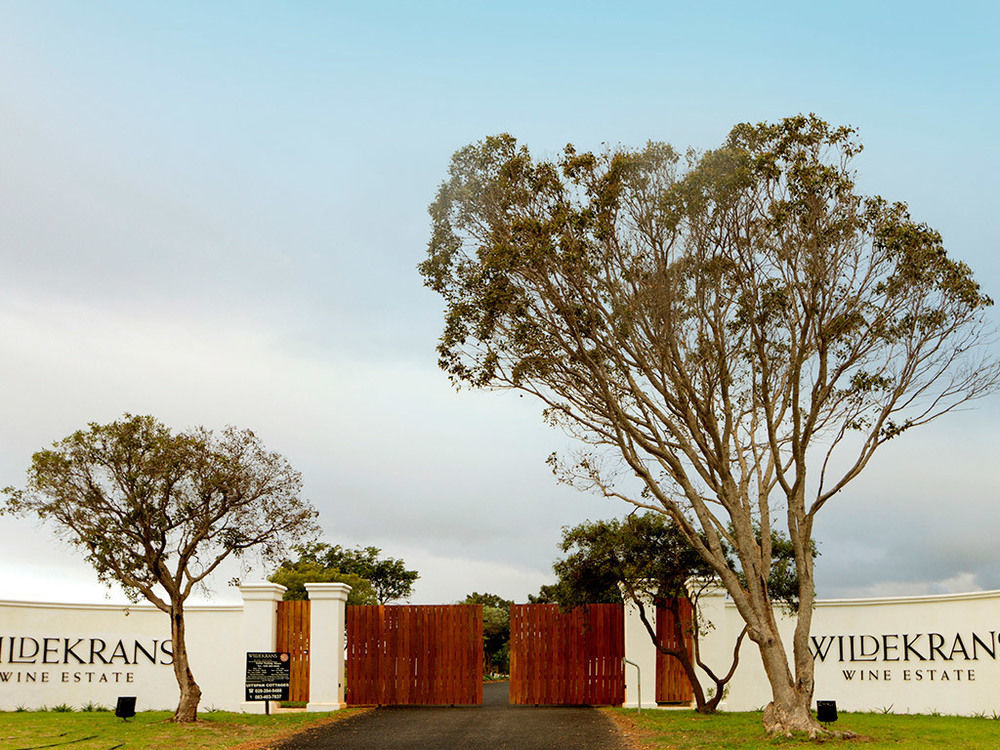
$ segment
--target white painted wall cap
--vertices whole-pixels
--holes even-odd
[[[927,603],[1000,599],[1000,590],[947,594],[916,595],[891,597],[853,598],[835,599],[817,599],[815,603],[816,608],[835,607],[896,605],[919,603]],[[727,607],[735,608],[735,604],[730,600],[725,603]]]
[[[280,600],[287,589],[283,585],[267,582],[256,582],[258,583],[242,584],[238,587],[244,601],[253,600]]]
[[[346,601],[348,595],[352,588],[350,585],[339,582],[312,583],[308,582],[303,584],[310,600],[330,599]]]
[[[151,603],[144,602],[138,603],[76,603],[23,601],[17,600],[0,600],[0,607],[67,610],[118,611],[130,611],[134,612],[161,611]],[[242,605],[189,604],[185,604],[184,608],[185,612],[200,612],[237,611],[242,609]]]

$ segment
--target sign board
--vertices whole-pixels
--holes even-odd
[[[289,697],[291,666],[290,654],[286,652],[246,652],[245,701],[286,701]]]

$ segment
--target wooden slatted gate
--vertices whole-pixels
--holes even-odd
[[[289,652],[291,656],[291,677],[289,695],[289,701],[309,702],[309,686],[310,664],[309,658],[310,638],[310,601],[278,601],[277,606],[277,628],[276,649],[280,652]]]
[[[666,655],[658,651],[656,667],[656,692],[655,699],[657,703],[678,704],[688,704],[693,700],[693,694],[689,680],[680,663],[675,657]],[[661,603],[657,608],[657,636],[661,644],[668,648],[678,648],[679,644],[674,628],[675,618],[671,610]],[[693,621],[691,604],[686,598],[679,601],[679,610],[682,627],[682,637],[688,654],[693,656],[693,640],[692,633]]]
[[[532,605],[511,605],[510,674],[510,703],[522,705],[621,705],[624,701],[624,607],[619,604],[590,605],[562,613],[556,604],[536,604]]]
[[[380,606],[347,606],[346,702],[351,705],[478,705],[482,704],[483,648],[482,605],[384,605]]]

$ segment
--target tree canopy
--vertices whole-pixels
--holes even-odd
[[[352,586],[348,599],[348,604],[383,604],[410,596],[414,582],[419,578],[418,571],[406,569],[404,560],[393,558],[381,558],[381,548],[372,546],[347,549],[341,546],[318,542],[296,547],[297,560],[285,559],[268,580],[286,586],[285,600],[306,599],[305,582],[342,582]]]
[[[556,601],[565,607],[591,603],[620,602],[627,597],[649,602],[688,596],[688,583],[691,579],[712,576],[712,570],[674,525],[660,514],[643,513],[630,515],[622,520],[587,521],[572,527],[564,527],[560,547],[565,556],[554,563],[553,569],[558,578],[554,591]]]
[[[253,432],[229,427],[217,434],[201,427],[176,434],[152,417],[126,415],[120,420],[103,425],[94,423],[33,455],[25,489],[5,488],[7,512],[37,516],[53,524],[61,538],[82,551],[103,582],[116,582],[133,598],[143,597],[170,616],[175,671],[181,695],[174,717],[178,721],[195,721],[201,692],[189,667],[184,636],[184,601],[226,558],[256,552],[266,561],[282,555],[287,543],[307,540],[318,531],[313,507],[300,497],[301,477],[280,454],[267,451]]]
[[[347,605],[373,605],[378,604],[374,589],[369,581],[357,575],[341,573],[338,568],[327,568],[320,562],[313,560],[300,560],[293,561],[289,559],[283,560],[279,567],[268,577],[269,581],[282,585],[286,588],[283,596],[283,600],[304,600],[308,598],[304,583],[325,583],[334,582],[345,583],[351,587],[347,601]]]
[[[813,690],[813,664],[808,645],[814,590],[812,533],[817,512],[859,475],[884,443],[996,389],[1000,374],[985,309],[992,305],[965,264],[947,256],[940,233],[912,218],[905,204],[858,194],[851,160],[862,150],[853,127],[834,127],[816,117],[799,115],[774,123],[738,124],[715,151],[682,154],[664,143],[585,154],[568,145],[559,160],[537,160],[509,134],[492,137],[457,151],[430,211],[434,227],[420,273],[445,302],[445,326],[438,348],[440,365],[456,383],[529,392],[544,403],[546,420],[566,430],[585,446],[578,455],[552,461],[563,480],[669,516],[725,585],[761,654],[774,697],[763,717],[769,732],[823,731],[807,711]],[[772,529],[781,527],[793,546],[800,601],[789,663],[774,615],[769,587]]]
[[[588,521],[562,530],[561,550],[566,555],[553,564],[558,583],[542,587],[534,601],[552,601],[565,608],[597,603],[629,602],[635,606],[653,644],[662,652],[678,660],[690,682],[698,712],[709,713],[716,709],[738,664],[739,648],[746,633],[745,627],[736,640],[731,664],[720,672],[700,659],[700,634],[712,625],[700,614],[699,603],[700,594],[713,584],[714,572],[677,527],[661,513],[633,513],[622,520]],[[792,612],[797,606],[798,587],[794,572],[794,555],[788,540],[776,531],[772,531],[773,560],[769,589],[775,600],[781,600]],[[670,614],[676,647],[665,646],[657,637],[657,629],[646,610],[649,605],[663,606]],[[682,600],[690,601],[693,620],[688,624],[682,614]],[[707,690],[703,684],[704,676],[710,681],[711,689]],[[682,644],[688,641],[693,645],[690,653]]]

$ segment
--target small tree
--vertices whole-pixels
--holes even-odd
[[[439,363],[455,381],[478,387],[518,389],[542,400],[548,422],[563,427],[586,447],[575,459],[555,463],[562,480],[670,516],[724,584],[760,653],[773,696],[762,718],[769,733],[824,732],[810,713],[815,674],[809,639],[815,595],[812,538],[816,514],[859,475],[884,443],[996,389],[1000,373],[985,312],[991,304],[966,265],[948,257],[938,232],[912,219],[905,205],[857,194],[850,160],[862,150],[853,130],[800,114],[777,123],[737,124],[720,149],[684,157],[665,144],[580,154],[570,145],[558,161],[537,161],[509,135],[494,137],[457,151],[431,210],[433,228],[422,275],[447,304]],[[786,651],[769,588],[772,528],[783,528],[793,546],[800,602],[790,649]]]
[[[702,661],[700,653],[700,634],[712,625],[700,614],[699,597],[715,581],[713,571],[674,524],[658,513],[631,514],[623,521],[586,522],[563,530],[561,549],[567,555],[552,566],[558,578],[556,585],[543,586],[535,601],[547,599],[566,607],[627,600],[634,605],[652,642],[658,650],[679,662],[691,686],[697,713],[711,713],[716,710],[739,663],[739,651],[747,631],[745,626],[734,643],[732,659],[725,672],[717,672]],[[787,571],[794,568],[794,557],[788,541],[775,534],[772,547],[776,556],[769,585],[773,595],[785,603],[791,612],[796,608],[797,582]],[[661,642],[647,612],[647,604],[663,605],[672,616],[672,646]],[[686,599],[691,603],[692,623],[684,623],[681,602]],[[711,683],[711,690],[703,686],[699,668]],[[691,653],[685,646],[689,636],[692,646]]]
[[[510,609],[512,602],[496,594],[472,592],[461,603],[483,605],[484,671],[502,674],[509,674]]]
[[[413,583],[420,577],[417,571],[406,569],[404,560],[393,558],[381,558],[381,549],[373,546],[346,549],[341,546],[319,542],[295,547],[298,560],[285,559],[269,580],[286,586],[285,599],[305,599],[304,582],[341,581],[357,587],[357,593],[353,589],[347,601],[351,604],[383,604],[411,596]]]
[[[341,573],[338,569],[325,567],[321,562],[300,558],[295,561],[288,559],[283,560],[277,570],[267,579],[284,587],[283,599],[287,601],[304,600],[308,598],[305,583],[317,583],[338,582],[348,584],[351,588],[347,600],[347,605],[376,605],[378,601],[371,583],[357,575]]]
[[[80,549],[104,583],[118,582],[132,599],[144,597],[169,616],[173,651],[173,667],[181,695],[173,719],[182,723],[196,720],[201,691],[191,671],[185,639],[184,602],[227,557],[257,551],[265,561],[282,555],[286,542],[306,540],[317,532],[314,507],[299,497],[301,477],[281,455],[266,450],[252,431],[228,427],[217,435],[202,427],[176,434],[152,417],[126,415],[122,420],[103,425],[94,423],[33,455],[26,489],[6,488],[5,511],[23,515],[33,514],[54,524],[61,538]]]

